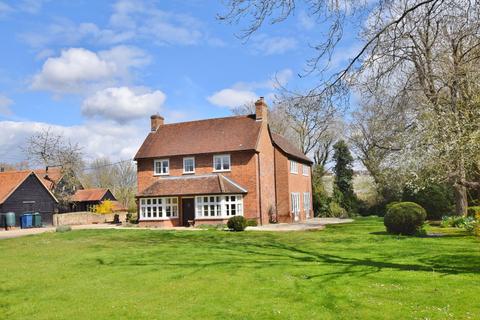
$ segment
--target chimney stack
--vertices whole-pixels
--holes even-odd
[[[256,120],[258,121],[262,121],[267,122],[268,120],[268,107],[264,100],[264,97],[260,97],[255,103],[256,111]]]
[[[157,131],[157,130],[160,126],[164,125],[164,118],[161,116],[157,114],[151,116],[151,131],[153,132]]]

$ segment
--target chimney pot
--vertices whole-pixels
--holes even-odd
[[[264,97],[260,97],[255,103],[256,111],[256,120],[259,121],[263,121],[267,122],[268,120],[268,107],[264,100]]]
[[[164,125],[164,118],[161,116],[157,114],[151,116],[151,131],[153,132],[157,131],[157,130],[159,127]]]

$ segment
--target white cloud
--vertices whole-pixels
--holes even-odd
[[[213,104],[218,106],[225,107],[233,108],[241,106],[248,103],[254,102],[258,97],[255,92],[251,91],[242,90],[227,88],[229,89],[224,89],[216,92],[212,95],[207,98],[208,101]]]
[[[201,39],[206,37],[203,24],[198,19],[186,14],[182,14],[161,10],[153,5],[148,5],[142,1],[126,0],[120,0],[114,6],[114,11],[110,19],[110,25],[117,30],[127,30],[139,36],[148,38],[159,44],[169,44],[192,45],[200,43]]]
[[[160,91],[149,91],[145,89],[133,89],[126,87],[114,87],[99,91],[85,100],[82,105],[82,114],[88,117],[102,117],[122,123],[128,122],[138,118],[144,117],[160,111],[160,109],[166,98],[165,94]]]
[[[44,64],[41,71],[34,76],[30,87],[35,90],[44,90],[59,94],[66,93],[77,93],[85,90],[89,86],[106,86],[114,84],[120,78],[129,78],[129,68],[143,66],[149,62],[148,56],[139,49],[125,46],[119,46],[106,51],[102,51],[97,53],[81,48],[72,48],[62,51],[59,57],[49,57]]]
[[[125,125],[118,126],[118,123],[105,121],[99,122],[89,122],[83,125],[69,126],[61,126],[38,122],[26,122],[0,121],[0,131],[3,133],[0,136],[0,161],[2,161],[2,155],[8,155],[8,160],[12,162],[24,160],[25,156],[19,146],[24,144],[26,139],[35,133],[47,128],[51,128],[54,132],[61,135],[75,143],[79,143],[86,158],[91,159],[99,157],[108,157],[113,160],[117,160],[132,159],[149,130],[149,123]]]
[[[298,43],[296,39],[292,37],[274,36],[268,36],[264,34],[255,37],[252,41],[253,51],[258,54],[265,55],[269,55],[282,54],[287,52],[296,48]]]
[[[1,94],[0,95],[0,115],[4,115],[7,116],[12,114],[12,112],[10,109],[10,107],[13,103],[13,101],[7,97]]]
[[[238,82],[229,88],[222,89],[207,97],[207,100],[214,105],[223,107],[234,108],[256,101],[261,96],[269,97],[271,100],[274,96],[274,90],[281,86],[285,86],[293,75],[292,69],[284,69],[272,75],[271,75],[269,79],[262,81],[242,82]],[[258,90],[262,92],[262,94],[258,94]]]
[[[221,39],[210,36],[203,22],[187,14],[181,14],[169,11],[161,10],[154,4],[131,0],[119,0],[113,6],[113,11],[107,25],[102,26],[89,22],[78,23],[65,18],[55,18],[52,23],[33,32],[24,33],[20,35],[21,39],[35,49],[41,49],[61,43],[68,46],[77,46],[84,43],[88,43],[113,45],[135,41],[139,39],[148,41],[158,45],[191,45],[206,44],[212,46],[224,46],[225,44]]]

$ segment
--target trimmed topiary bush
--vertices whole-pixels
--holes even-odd
[[[247,226],[247,220],[242,216],[234,216],[229,219],[227,225],[230,230],[237,231],[244,231]]]
[[[389,206],[384,218],[384,225],[386,226],[387,232],[394,234],[414,235],[420,231],[423,225],[426,218],[426,212],[424,208],[417,204],[412,202],[401,202]]]

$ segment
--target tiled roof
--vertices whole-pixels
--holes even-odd
[[[77,190],[75,194],[72,197],[72,201],[75,202],[99,201],[101,201],[104,196],[109,190],[110,189],[104,188],[93,188],[91,189]]]
[[[312,163],[312,160],[307,157],[302,151],[292,144],[292,143],[282,136],[271,132],[271,136],[274,144],[284,152],[288,155],[292,157],[305,162]]]
[[[63,175],[60,168],[55,167],[53,168],[49,168],[48,171],[44,169],[38,169],[34,170],[38,177],[40,177],[45,185],[50,189],[48,190],[53,190],[56,184],[62,179]]]
[[[167,156],[225,152],[247,150],[255,150],[261,126],[261,122],[255,120],[255,116],[238,116],[170,124],[160,126],[157,131],[149,134],[136,155],[135,159],[162,157]]]
[[[137,196],[143,197],[148,196],[170,196],[214,194],[232,194],[247,193],[247,190],[232,180],[220,174],[211,174],[207,175],[161,178],[150,186],[138,194]]]
[[[118,201],[112,201],[113,206],[113,210],[114,212],[127,211],[127,209],[123,204]]]
[[[48,187],[45,180],[42,179],[32,171],[28,170],[24,170],[22,171],[9,171],[0,173],[0,204],[6,201],[11,194],[31,175],[36,176],[42,184],[48,191],[57,202],[57,200]]]

